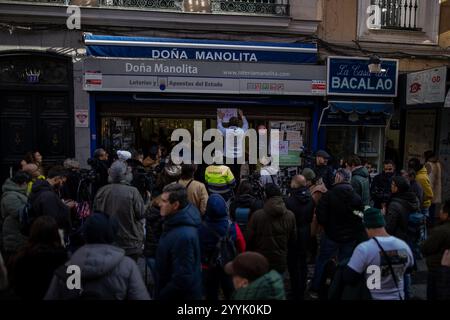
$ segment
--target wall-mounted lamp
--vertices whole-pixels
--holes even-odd
[[[386,72],[386,69],[382,69],[381,64],[381,59],[376,55],[372,55],[369,59],[369,66],[368,64],[369,72],[372,73],[379,73]]]

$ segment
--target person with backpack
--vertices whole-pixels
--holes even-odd
[[[287,268],[287,262],[288,254],[291,250],[295,250],[295,246],[297,238],[297,234],[295,216],[293,212],[287,209],[283,199],[279,188],[273,184],[268,184],[265,186],[266,200],[263,209],[258,210],[252,216],[248,225],[248,250],[258,252],[267,258],[270,268],[275,270],[284,275]]]
[[[441,260],[445,251],[450,248],[450,200],[446,200],[439,214],[439,224],[433,229],[428,238],[423,244],[422,248],[422,252],[426,259],[426,263],[428,268],[427,289],[427,300],[438,300],[437,290],[439,275],[441,264]]]
[[[26,195],[27,188],[27,184],[30,179],[30,175],[23,171],[18,171],[13,177],[6,180],[2,187],[2,193],[0,205],[0,248],[4,253],[5,261],[8,261],[9,257],[17,253],[17,251],[27,242],[27,237],[21,233],[20,216],[19,214],[23,209],[27,203],[28,199]]]
[[[22,168],[22,172],[23,171],[27,173],[31,176],[31,180],[28,183],[27,192],[27,196],[31,195],[33,184],[37,181],[42,180],[42,181],[46,179],[46,177],[42,174],[41,170],[37,164],[33,163],[27,163],[29,164],[25,164]]]
[[[211,301],[217,301],[219,290],[221,287],[226,300],[229,300],[233,290],[232,283],[230,277],[225,274],[223,269],[226,263],[232,260],[237,254],[245,251],[245,241],[239,226],[231,221],[228,215],[227,206],[225,200],[220,195],[214,194],[209,197],[203,222],[198,231],[199,235],[204,284],[206,300]]]
[[[248,222],[251,218],[252,214],[256,211],[263,208],[263,203],[262,199],[259,199],[253,195],[253,187],[251,183],[247,180],[241,180],[241,181],[237,189],[236,196],[230,205],[230,217],[232,221],[236,222],[244,235],[245,238],[247,238],[247,228]]]
[[[76,206],[75,201],[67,201],[65,202],[60,198],[59,191],[66,181],[68,172],[63,166],[54,166],[49,170],[47,179],[43,181],[39,180],[34,183],[29,199],[29,203],[28,212],[23,212],[22,219],[23,228],[25,235],[36,217],[47,215],[51,216],[58,222],[58,228],[64,232],[64,240],[70,234],[72,225],[70,217],[70,210]]]
[[[410,272],[414,263],[413,255],[409,247],[404,241],[393,236],[388,233],[385,228],[385,222],[381,210],[374,208],[369,208],[364,211],[363,222],[370,240],[360,243],[355,249],[347,265],[344,269],[342,275],[344,283],[351,284],[358,282],[363,275],[366,280],[370,277],[380,284],[368,287],[372,300],[404,300],[405,298],[403,279],[404,279],[404,274]],[[373,278],[373,274],[377,274],[382,278],[378,279]],[[366,282],[375,283],[370,280]]]
[[[115,217],[101,212],[94,212],[86,221],[83,227],[83,234],[86,244],[78,249],[65,264],[56,270],[45,296],[45,300],[151,300],[137,265],[131,258],[126,256],[124,250],[113,245],[119,226],[118,222]],[[67,280],[73,273],[67,272],[70,265],[78,266],[80,270],[80,283],[81,289],[68,289]]]
[[[43,215],[36,218],[31,226],[30,235],[26,244],[19,251],[15,256],[11,258],[8,267],[8,271],[10,275],[10,283],[13,293],[19,298],[25,300],[43,300],[52,279],[54,271],[66,262],[68,258],[67,252],[62,244],[62,239],[59,233],[58,224],[52,216],[47,215]]]
[[[301,175],[297,175],[292,178],[290,188],[291,186],[291,192],[286,201],[286,208],[290,210],[294,213],[295,217],[297,233],[296,249],[288,260],[291,289],[295,300],[303,300],[306,287],[307,275],[307,262],[308,246],[310,239],[311,224],[315,208],[314,202],[307,186],[305,177]]]
[[[200,300],[202,297],[202,288],[201,257],[198,233],[198,229],[201,224],[201,215],[197,208],[188,202],[186,188],[179,184],[168,184],[163,190],[160,203],[160,212],[164,219],[163,232],[160,238],[156,254],[156,299],[161,300]]]
[[[208,193],[204,184],[194,179],[194,175],[198,167],[194,164],[183,164],[181,171],[181,178],[176,182],[182,185],[187,189],[188,200],[198,208],[202,215],[205,213],[208,199]]]
[[[268,260],[262,255],[256,252],[244,252],[235,257],[232,261],[225,265],[225,273],[231,276],[235,290],[232,296],[232,300],[285,300],[286,297],[283,280],[282,276],[276,271],[270,269]]]

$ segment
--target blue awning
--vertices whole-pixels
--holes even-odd
[[[226,62],[269,62],[282,63],[317,64],[317,45],[312,43],[280,43],[258,42],[227,41],[213,40],[183,39],[171,38],[137,37],[111,36],[95,35],[84,33],[84,40],[86,47],[87,56],[106,57],[118,57],[141,58],[187,60],[215,61]]]
[[[334,113],[338,112],[342,112],[348,114],[352,113],[365,114],[369,113],[374,114],[380,114],[391,115],[394,111],[394,104],[386,102],[363,102],[341,101],[330,101],[329,104],[330,108],[330,112]]]

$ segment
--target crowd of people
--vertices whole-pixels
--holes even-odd
[[[432,153],[427,153],[425,164],[414,158],[408,162],[408,169],[397,173],[395,161],[385,160],[383,172],[371,179],[369,172],[357,155],[349,155],[336,170],[327,165],[329,154],[321,149],[315,154],[315,166],[305,168],[291,179],[288,194],[284,195],[269,169],[270,157],[258,168],[266,172],[255,181],[243,175],[236,177],[239,168],[217,162],[200,170],[195,164],[172,164],[167,150],[155,144],[146,158],[141,152],[118,151],[112,160],[104,149],[97,149],[90,163],[92,170],[81,170],[78,162],[68,158],[62,166],[55,165],[44,171],[42,157],[39,152],[31,153],[24,158],[18,171],[2,185],[1,220],[0,290],[2,298],[42,300],[102,299],[125,300],[264,300],[303,299],[340,300],[352,299],[397,300],[412,299],[411,280],[418,260],[425,258],[428,268],[427,299],[450,299],[450,201],[441,200],[441,170],[439,162]],[[81,269],[81,288],[68,288],[68,267],[75,265]],[[366,286],[366,279],[378,274],[372,286]],[[314,264],[313,278],[308,281],[308,268]]]

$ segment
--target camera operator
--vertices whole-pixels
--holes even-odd
[[[95,182],[93,186],[93,192],[92,196],[95,196],[97,190],[104,186],[108,184],[108,173],[109,163],[108,159],[109,155],[103,148],[99,148],[94,151],[94,158],[88,160],[88,163],[95,172],[97,177]]]
[[[143,161],[144,158],[141,150],[137,150],[132,152],[132,157],[126,161],[128,165],[132,169],[133,179],[131,185],[137,188],[143,199],[145,205],[150,201],[153,187],[154,183],[152,177],[152,173],[147,173],[144,166]]]

